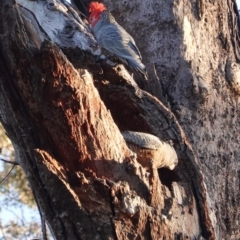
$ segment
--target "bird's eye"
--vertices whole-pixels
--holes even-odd
[[[93,20],[93,18],[90,18],[90,22],[94,21]]]

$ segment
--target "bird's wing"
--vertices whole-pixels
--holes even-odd
[[[129,43],[130,46],[133,50],[134,48],[135,53],[139,56],[140,60],[142,60],[142,57],[140,52],[136,45],[134,40],[132,39]]]
[[[127,59],[130,58],[137,58],[141,59],[141,55],[137,47],[136,46],[135,42],[131,36],[119,25],[114,25],[110,25],[105,27],[106,28],[101,30],[101,35],[99,38],[99,45],[103,47],[109,51],[117,55]]]

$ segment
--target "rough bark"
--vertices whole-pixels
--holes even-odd
[[[111,9],[119,22],[133,34],[147,64],[154,63],[162,88],[167,105],[175,115],[183,129],[198,159],[199,166],[204,176],[211,207],[215,215],[215,230],[217,239],[239,239],[240,235],[239,217],[240,213],[239,203],[240,198],[239,191],[240,182],[239,139],[239,50],[239,14],[235,0],[208,1],[204,0],[188,1],[125,1],[116,3],[110,0],[106,0],[107,5]]]
[[[233,1],[160,1],[154,0],[145,2],[139,1],[123,2],[105,1],[118,19],[132,34],[139,46],[149,71],[150,81],[141,85],[141,90],[122,65],[112,66],[93,55],[96,43],[90,31],[74,9],[65,3],[53,1],[0,0],[0,105],[1,121],[14,145],[19,163],[25,172],[40,210],[57,239],[233,239],[239,238],[239,187],[240,183],[239,170],[238,132],[239,124],[237,85],[238,39],[237,19]],[[174,171],[152,168],[148,171],[136,161],[136,157],[127,147],[120,132],[125,130],[145,132],[153,134],[166,141],[171,140],[178,154],[179,164]],[[76,1],[82,12],[86,8],[82,1]]]

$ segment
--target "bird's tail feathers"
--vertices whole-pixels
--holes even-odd
[[[128,65],[136,71],[139,72],[144,76],[145,80],[148,80],[148,76],[145,65],[139,60],[141,59],[135,60],[137,59],[127,59]]]
[[[141,62],[139,58],[138,61],[130,59],[126,59],[119,57],[118,58],[123,64],[128,66],[130,68],[129,70],[138,72],[139,73],[143,76],[145,80],[148,80],[148,75],[146,69],[146,68],[142,62]]]

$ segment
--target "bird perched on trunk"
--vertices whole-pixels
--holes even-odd
[[[118,57],[125,63],[126,63],[131,67],[137,71],[138,71],[144,75],[145,79],[147,79],[146,69],[143,63],[141,62],[142,58],[133,38],[128,34],[124,28],[119,25],[103,3],[96,2],[92,2],[89,7],[90,16],[89,16],[88,20],[95,36],[99,46],[105,49],[114,54]]]

